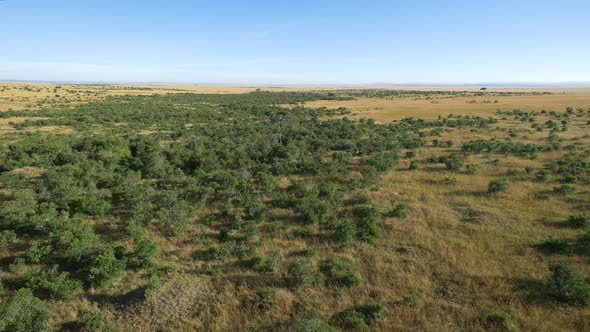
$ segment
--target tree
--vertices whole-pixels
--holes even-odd
[[[574,305],[586,307],[590,305],[590,285],[585,280],[584,274],[579,270],[562,262],[553,264],[549,268],[552,274],[546,283],[546,289],[548,294],[559,301],[574,304]]]
[[[506,192],[508,188],[508,183],[507,179],[503,178],[493,180],[489,182],[488,187],[488,193],[493,194],[499,193],[502,192]]]
[[[109,287],[115,279],[117,279],[125,271],[125,262],[118,259],[115,255],[115,251],[113,246],[108,246],[92,258],[88,274],[88,279],[93,287],[102,288]]]
[[[35,297],[31,291],[26,288],[22,288],[13,295],[5,299],[0,305],[0,331],[29,332],[31,331],[40,332],[50,331],[52,327],[50,321],[50,312],[46,303]]]

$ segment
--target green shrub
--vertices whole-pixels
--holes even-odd
[[[575,187],[573,185],[567,184],[563,184],[562,186],[556,187],[553,188],[553,193],[559,195],[567,195],[572,193],[575,191]]]
[[[23,332],[28,332],[32,331],[39,332],[51,331],[52,327],[50,321],[50,312],[46,303],[35,297],[29,289],[24,288],[19,290],[12,296],[5,298],[0,305],[0,330],[4,331]]]
[[[323,261],[320,266],[320,270],[325,276],[326,281],[329,286],[342,287],[351,288],[360,285],[363,281],[362,277],[356,272],[354,270],[351,264],[341,259],[336,258]]]
[[[348,246],[354,242],[357,233],[356,224],[346,220],[339,223],[334,227],[334,231],[333,236],[334,240],[338,245],[343,247]]]
[[[367,194],[363,193],[355,193],[348,201],[348,203],[352,205],[356,205],[371,204],[372,202],[372,200]]]
[[[570,215],[567,220],[568,225],[572,227],[579,228],[585,228],[589,226],[590,226],[590,216],[586,214],[580,214],[578,215]]]
[[[410,159],[408,158],[412,158],[416,157],[416,152],[414,151],[407,151],[404,156],[404,157]]]
[[[401,218],[405,218],[409,215],[410,211],[410,210],[407,204],[403,203],[399,203],[392,209],[386,213],[386,216],[391,217]]]
[[[43,270],[32,270],[27,272],[24,277],[26,287],[30,289],[37,294],[55,299],[65,299],[73,297],[82,293],[82,283],[78,280],[71,279],[68,272],[59,272],[57,264],[51,268]]]
[[[551,275],[546,283],[546,293],[550,296],[561,302],[568,303],[579,306],[585,307],[590,305],[590,285],[586,283],[584,274],[579,270],[571,266],[564,263],[555,263],[550,266]]]
[[[455,171],[460,170],[463,165],[463,162],[459,155],[454,153],[442,158],[445,165],[448,170],[450,170]]]
[[[148,238],[143,230],[140,226],[132,225],[128,227],[129,235],[133,241],[134,251],[129,255],[128,260],[128,264],[129,266],[146,268],[152,266],[156,255],[158,250],[158,246],[156,242]]]
[[[415,170],[419,169],[419,163],[417,161],[413,160],[412,160],[409,165],[409,170]]]
[[[317,248],[311,247],[307,247],[301,251],[301,255],[305,257],[310,257],[310,258],[319,256],[319,251]]]
[[[341,314],[339,320],[339,324],[342,328],[357,331],[370,331],[370,327],[366,322],[363,314],[359,312],[354,310],[350,310],[345,312]]]
[[[275,303],[276,291],[274,288],[267,288],[257,293],[257,297],[256,304],[258,308],[259,309],[266,312],[270,310],[274,307]]]
[[[404,304],[412,308],[418,309],[421,305],[421,303],[420,299],[415,296],[409,295],[410,296],[405,296],[403,299]]]
[[[0,247],[4,246],[9,245],[16,241],[17,237],[16,233],[12,230],[4,230],[0,232]]]
[[[263,258],[258,256],[253,257],[250,261],[251,267],[258,271],[265,272],[275,272],[278,270],[281,256],[281,252],[277,249],[271,256],[267,258]]]
[[[318,283],[319,277],[313,266],[312,262],[306,258],[298,261],[290,265],[288,268],[286,279],[288,285],[293,288],[299,288],[310,287]]]
[[[115,255],[115,250],[113,246],[108,246],[93,257],[92,257],[88,274],[88,279],[92,286],[98,288],[105,288],[110,286],[115,279],[119,278],[125,269],[125,261],[119,260]]]
[[[358,205],[353,208],[353,214],[357,219],[356,227],[357,231],[357,237],[360,239],[371,243],[377,239],[380,233],[380,229],[377,223],[380,215],[378,210],[374,206],[366,205]]]
[[[551,238],[546,240],[539,245],[539,249],[547,253],[551,253],[554,254],[559,253],[563,253],[567,251],[569,247],[568,243],[566,241],[557,239],[556,239]]]
[[[110,325],[105,321],[104,317],[98,314],[90,315],[86,317],[82,323],[81,332],[114,332],[116,331],[114,327]]]
[[[370,303],[360,307],[357,307],[355,310],[362,313],[364,317],[365,321],[370,322],[374,320],[380,320],[384,318],[385,309],[383,305],[379,303]]]
[[[39,263],[51,253],[52,249],[52,247],[48,245],[42,246],[40,246],[37,242],[33,242],[32,246],[27,250],[26,257],[27,261],[31,263]]]
[[[576,253],[584,255],[590,255],[590,231],[585,232],[585,233],[578,235],[575,244],[575,249]]]
[[[320,315],[317,311],[313,310],[308,310],[304,315],[291,325],[295,327],[295,332],[336,332],[337,330],[333,327],[326,323],[322,320]]]
[[[502,192],[506,192],[508,188],[508,183],[507,179],[503,178],[493,180],[489,182],[488,187],[488,193],[494,194]]]

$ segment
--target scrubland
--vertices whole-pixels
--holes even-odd
[[[166,86],[0,84],[0,241],[1,279],[0,330],[127,331],[133,330],[272,331],[590,331],[590,264],[590,91],[583,89],[447,89],[279,88]]]

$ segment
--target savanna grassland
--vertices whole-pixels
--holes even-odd
[[[171,331],[579,331],[590,330],[590,216],[590,91],[583,89],[503,89],[427,88],[420,89],[196,87],[192,86],[59,85],[0,83],[0,250],[1,272],[0,331]]]

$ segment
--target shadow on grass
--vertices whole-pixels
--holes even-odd
[[[102,294],[96,295],[88,295],[88,298],[92,301],[97,303],[101,305],[111,305],[119,307],[127,307],[135,305],[140,303],[144,301],[145,295],[146,287],[140,287],[124,294],[111,296]]]

